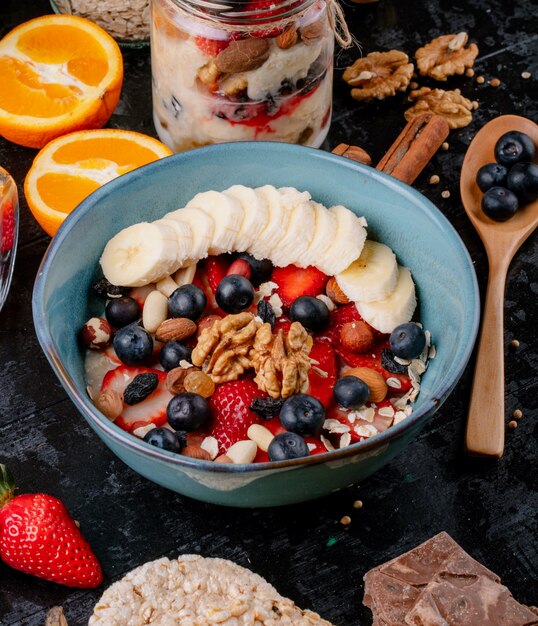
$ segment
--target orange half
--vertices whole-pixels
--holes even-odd
[[[0,134],[14,143],[40,149],[49,141],[61,135],[80,129],[101,128],[111,116],[119,100],[123,76],[123,62],[119,46],[108,33],[88,20],[70,15],[52,15],[33,19],[15,28],[0,41]]]
[[[169,148],[158,140],[137,132],[113,129],[101,129],[74,132],[54,140],[38,153],[25,179],[24,190],[29,207],[37,221],[48,234],[53,236],[69,213],[91,193],[110,180],[160,158],[174,154]]]

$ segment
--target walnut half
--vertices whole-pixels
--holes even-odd
[[[351,92],[352,97],[360,101],[369,102],[375,99],[381,99],[395,95],[397,91],[404,91],[410,82],[414,67],[405,53],[397,50],[392,50],[387,52],[372,52],[365,57],[357,60],[345,70],[343,77],[346,82],[354,88]]]
[[[447,121],[451,129],[462,128],[468,125],[472,120],[472,112],[473,106],[471,101],[461,95],[460,90],[446,91],[442,89],[431,89],[427,87],[424,87],[410,92],[408,100],[415,101],[415,104],[405,112],[405,119],[408,121],[421,114],[430,112],[437,115],[444,117]]]
[[[418,69],[421,75],[430,77],[439,81],[446,81],[448,77],[457,74],[464,74],[465,70],[472,67],[479,50],[474,42],[467,47],[468,34],[464,32],[460,33],[440,36],[417,50],[415,54]]]

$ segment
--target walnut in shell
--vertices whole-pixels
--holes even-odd
[[[360,101],[369,102],[375,99],[382,99],[395,95],[397,91],[404,91],[409,84],[414,68],[413,64],[409,62],[408,56],[403,52],[396,50],[385,52],[373,52],[355,62],[345,70],[343,77],[346,82],[353,87],[351,94],[353,98]]]
[[[472,112],[473,106],[471,101],[462,96],[459,89],[448,91],[441,89],[431,89],[426,86],[410,92],[409,99],[416,103],[404,113],[406,121],[408,121],[421,114],[430,112],[437,115],[444,117],[447,121],[451,129],[462,128],[468,125],[472,120]]]
[[[479,51],[477,46],[473,43],[466,47],[468,39],[468,34],[464,32],[441,36],[433,40],[416,51],[417,68],[422,76],[428,76],[439,81],[446,81],[448,77],[457,74],[464,74],[466,69],[471,68]]]

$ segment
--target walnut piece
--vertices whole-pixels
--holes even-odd
[[[472,112],[473,106],[471,101],[462,96],[459,89],[448,91],[441,89],[431,89],[426,86],[410,92],[408,100],[415,101],[415,104],[405,112],[405,119],[408,121],[421,114],[429,112],[444,117],[447,121],[451,129],[462,128],[468,125],[472,120]]]
[[[191,357],[193,364],[200,367],[216,384],[236,380],[252,365],[249,357],[249,353],[254,343],[255,336],[262,323],[254,318],[253,314],[245,312],[235,315],[229,315],[219,321],[215,321],[212,326],[204,329],[200,335]]]
[[[352,97],[360,101],[369,102],[375,99],[382,99],[395,95],[397,91],[404,91],[410,82],[414,67],[405,53],[397,50],[393,50],[386,52],[373,52],[355,62],[345,70],[343,77],[346,82],[354,88],[351,92]]]
[[[468,39],[468,34],[464,32],[440,36],[417,50],[415,54],[418,70],[422,76],[428,76],[439,81],[446,81],[448,76],[465,74],[465,70],[472,67],[479,51],[477,46],[473,43],[466,47]]]
[[[308,373],[311,367],[309,355],[313,342],[312,338],[299,322],[293,322],[286,336],[281,328],[276,335],[272,334],[270,324],[265,322],[257,332],[253,347],[250,353],[252,364],[256,372],[255,381],[260,390],[267,392],[271,398],[286,398],[294,394],[308,392]]]

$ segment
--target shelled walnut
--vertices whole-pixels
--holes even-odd
[[[414,67],[405,53],[397,50],[392,50],[387,52],[372,52],[365,57],[357,60],[345,70],[343,77],[346,82],[354,88],[351,92],[352,97],[360,101],[369,102],[375,99],[382,99],[395,95],[397,91],[404,91],[410,82]]]
[[[416,51],[417,68],[422,76],[428,76],[439,81],[446,81],[448,77],[457,74],[464,74],[467,69],[472,67],[479,51],[477,46],[473,43],[466,47],[468,35],[465,31],[460,33],[441,36],[433,40]]]
[[[286,336],[281,328],[276,335],[272,334],[270,324],[266,323],[257,331],[253,348],[250,354],[253,366],[256,372],[255,382],[262,391],[266,391],[270,397],[276,398],[280,397],[285,398],[297,393],[305,393],[308,389],[308,373],[311,367],[309,356],[313,342],[312,338],[299,322],[293,322]]]
[[[473,103],[462,95],[459,89],[448,91],[441,89],[431,89],[427,87],[421,88],[410,92],[408,99],[415,102],[414,106],[405,111],[405,119],[408,121],[421,114],[430,112],[437,115],[444,117],[447,121],[451,129],[462,128],[468,125],[472,120]]]

